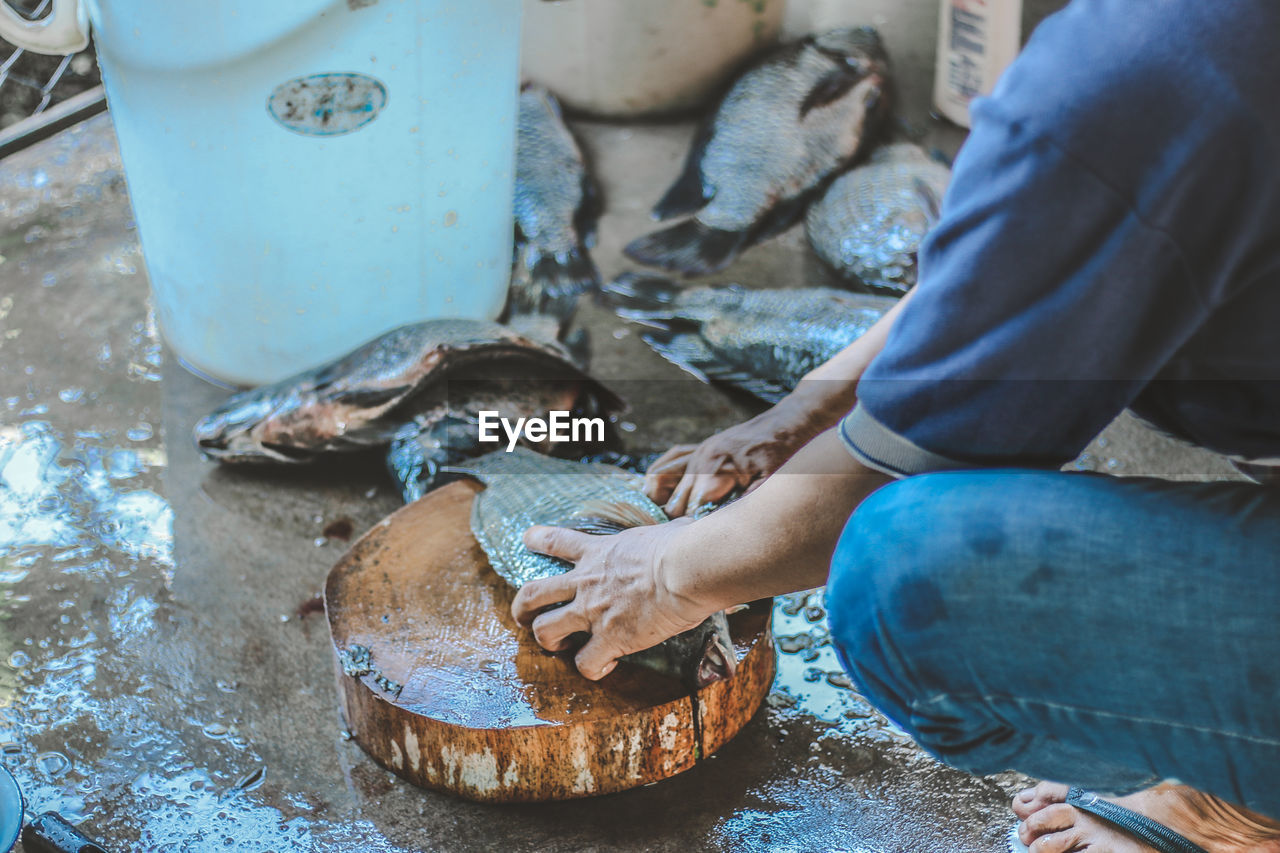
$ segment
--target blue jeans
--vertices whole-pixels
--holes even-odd
[[[1008,769],[1108,793],[1128,793],[1170,778],[1280,819],[1280,489],[1233,483],[1178,483],[1077,474],[1012,471],[934,473],[893,483],[868,498],[851,517],[835,552],[827,595],[831,630],[842,662],[868,699],[943,762],[980,775]]]

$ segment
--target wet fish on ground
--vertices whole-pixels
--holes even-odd
[[[665,523],[669,518],[642,492],[643,480],[639,475],[608,465],[554,459],[521,448],[511,452],[491,453],[458,466],[457,472],[475,478],[486,487],[473,501],[471,529],[497,574],[518,590],[532,581],[565,573],[571,566],[563,561],[531,551],[522,543],[525,530],[536,525],[566,527],[597,535],[609,535],[634,527]],[[718,613],[698,626],[646,651],[627,656],[624,660],[678,678],[694,689],[733,676],[737,661],[725,614]]]
[[[889,111],[889,60],[877,33],[869,28],[832,30],[779,48],[738,79],[697,136],[681,176],[653,211],[659,220],[691,214],[693,218],[634,241],[624,251],[637,262],[693,276],[722,271],[747,247],[784,231],[801,219],[812,197],[865,150]]]
[[[604,288],[620,317],[652,327],[641,336],[658,354],[705,382],[729,385],[773,404],[792,390],[807,373],[824,363],[870,329],[898,300],[892,297],[856,293],[830,288],[748,289],[732,284],[685,289],[668,279],[626,273]]]
[[[942,199],[950,179],[950,170],[915,144],[895,143],[875,151],[867,163],[838,178],[819,201],[810,208],[806,222],[808,238],[820,257],[847,280],[900,292],[910,290],[917,281],[917,256],[921,242],[937,220]]]
[[[567,323],[572,316],[579,294],[599,288],[599,274],[588,250],[594,243],[597,220],[602,210],[599,188],[588,170],[584,152],[565,123],[559,102],[548,90],[528,84],[520,93],[517,130],[517,158],[515,182],[515,216],[516,242],[514,268],[506,312],[509,317],[532,314],[554,316]]]
[[[576,416],[608,418],[625,407],[621,399],[575,364],[559,345],[530,338],[496,323],[461,319],[440,319],[407,325],[386,333],[333,362],[273,384],[237,394],[197,424],[193,433],[198,447],[208,457],[224,463],[306,463],[327,455],[392,447],[388,463],[410,500],[433,485],[439,468],[493,448],[479,443],[478,411],[492,410],[507,418],[545,416],[548,411],[570,411]]]

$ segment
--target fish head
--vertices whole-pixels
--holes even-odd
[[[236,395],[196,424],[194,428],[194,438],[198,448],[206,456],[219,462],[234,463],[272,462],[295,463],[310,461],[314,455],[311,451],[281,437],[281,425],[288,422],[288,415],[301,409],[301,403],[295,395],[282,398],[273,386]]]
[[[814,44],[825,54],[841,61],[862,75],[883,74],[888,70],[888,54],[877,31],[869,26],[831,30],[815,37]]]

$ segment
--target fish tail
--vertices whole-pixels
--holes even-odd
[[[604,286],[603,290],[615,307],[635,311],[664,311],[676,303],[681,287],[674,281],[666,277],[632,272],[622,274],[611,282]]]
[[[727,359],[713,348],[698,334],[682,331],[677,328],[654,328],[640,336],[658,355],[702,381],[730,386],[772,404],[779,402],[791,390],[775,381],[754,374],[744,366]]]
[[[724,270],[748,244],[750,235],[746,232],[727,231],[710,227],[694,218],[671,227],[640,238],[628,245],[624,251],[632,259],[647,265],[680,272],[687,276],[707,275]]]
[[[575,307],[578,295],[599,289],[600,276],[594,261],[584,249],[575,248],[568,251],[563,257],[547,254],[538,257],[531,266],[533,281],[540,288],[544,298],[543,310],[552,314],[567,304]]]
[[[600,277],[597,267],[585,249],[573,248],[567,252],[559,254],[529,250],[529,254],[520,260],[528,271],[528,278],[511,289],[507,310],[507,316],[542,314],[556,317],[567,323],[576,311],[579,295],[600,289]]]

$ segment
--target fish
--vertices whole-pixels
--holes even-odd
[[[607,420],[625,409],[625,402],[606,386],[590,377],[559,344],[527,337],[497,323],[453,318],[409,324],[385,333],[332,362],[272,384],[236,394],[194,426],[195,444],[206,457],[228,464],[305,464],[329,455],[390,448],[388,463],[406,495],[422,496],[443,466],[493,448],[479,443],[478,412],[490,409],[507,418],[543,416],[550,411],[569,411],[578,416],[599,416]]]
[[[889,110],[890,62],[877,32],[869,27],[828,31],[779,48],[738,78],[696,137],[680,177],[653,210],[658,221],[691,214],[690,219],[632,242],[624,253],[643,264],[695,276],[721,271],[749,246],[787,230],[801,218],[814,195],[858,158],[878,132]]]
[[[496,573],[517,590],[532,581],[562,574],[572,568],[567,562],[529,550],[522,537],[529,526],[542,525],[571,528],[596,535],[611,535],[631,528],[668,522],[664,511],[644,495],[642,477],[611,465],[554,459],[520,447],[510,453],[503,451],[487,454],[457,467],[456,472],[474,478],[486,487],[474,499],[470,527]],[[694,690],[734,675],[737,660],[725,613],[720,611],[698,626],[648,650],[626,656],[622,659],[678,679]]]
[[[856,293],[832,288],[748,289],[732,284],[685,289],[669,279],[628,272],[604,288],[619,317],[652,327],[640,336],[658,354],[705,382],[729,385],[772,404],[791,392],[807,373],[822,364],[867,332],[898,300],[890,296]]]
[[[923,238],[938,219],[941,201],[950,179],[950,170],[915,144],[897,143],[876,150],[867,163],[838,178],[809,211],[805,222],[808,239],[819,256],[846,280],[901,293],[913,288],[917,279],[917,255]]]
[[[518,98],[517,153],[515,184],[515,255],[506,316],[549,315],[568,321],[572,317],[579,295],[599,288],[600,276],[589,250],[595,241],[597,221],[602,211],[602,199],[598,184],[589,171],[583,150],[565,123],[560,104],[547,89],[527,84]]]

